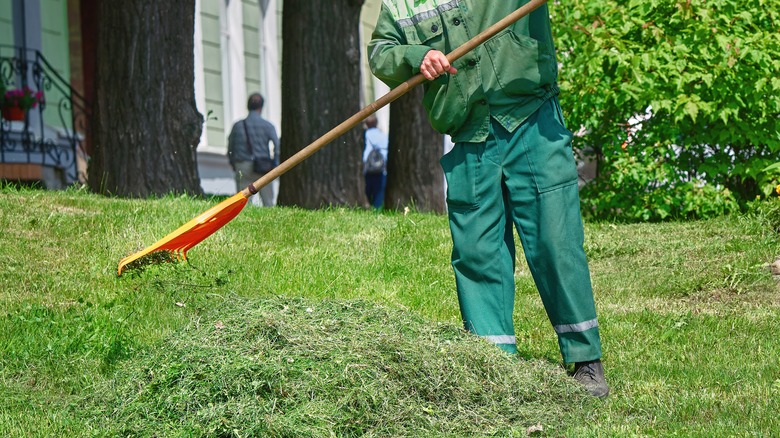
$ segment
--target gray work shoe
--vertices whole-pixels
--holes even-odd
[[[609,393],[609,388],[606,382],[604,372],[603,366],[600,360],[586,362],[579,362],[575,364],[573,378],[582,384],[589,393],[591,395],[598,398],[605,398]]]

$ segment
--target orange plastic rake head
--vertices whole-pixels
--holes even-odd
[[[243,192],[239,192],[206,211],[150,246],[143,250],[120,260],[118,268],[118,275],[122,274],[123,270],[136,261],[159,251],[166,251],[176,259],[182,260],[186,259],[186,252],[219,229],[239,214],[247,203],[247,197]]]

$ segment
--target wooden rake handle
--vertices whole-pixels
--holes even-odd
[[[347,132],[380,109],[394,101],[415,87],[423,83],[426,79],[422,74],[418,73],[341,123],[319,138],[283,162],[278,166],[252,183],[252,191],[249,186],[240,192],[247,198],[312,155],[317,151],[334,140]],[[448,54],[447,58],[451,64],[458,59],[523,17],[544,4],[548,0],[532,0],[516,10]]]

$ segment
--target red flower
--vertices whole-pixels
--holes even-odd
[[[3,97],[2,102],[2,107],[14,107],[19,108],[25,111],[37,107],[38,104],[44,102],[44,97],[41,91],[34,92],[28,87],[26,86],[21,89],[12,89],[7,91]]]

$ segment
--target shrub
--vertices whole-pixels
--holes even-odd
[[[582,191],[582,200],[583,214],[587,217],[594,219],[634,221],[657,221],[671,219],[698,219],[714,217],[738,211],[739,205],[729,189],[709,183],[697,178],[691,178],[677,169],[674,164],[678,154],[672,147],[651,147],[638,148],[635,154],[621,148],[606,149],[601,168],[604,173],[584,187]]]

